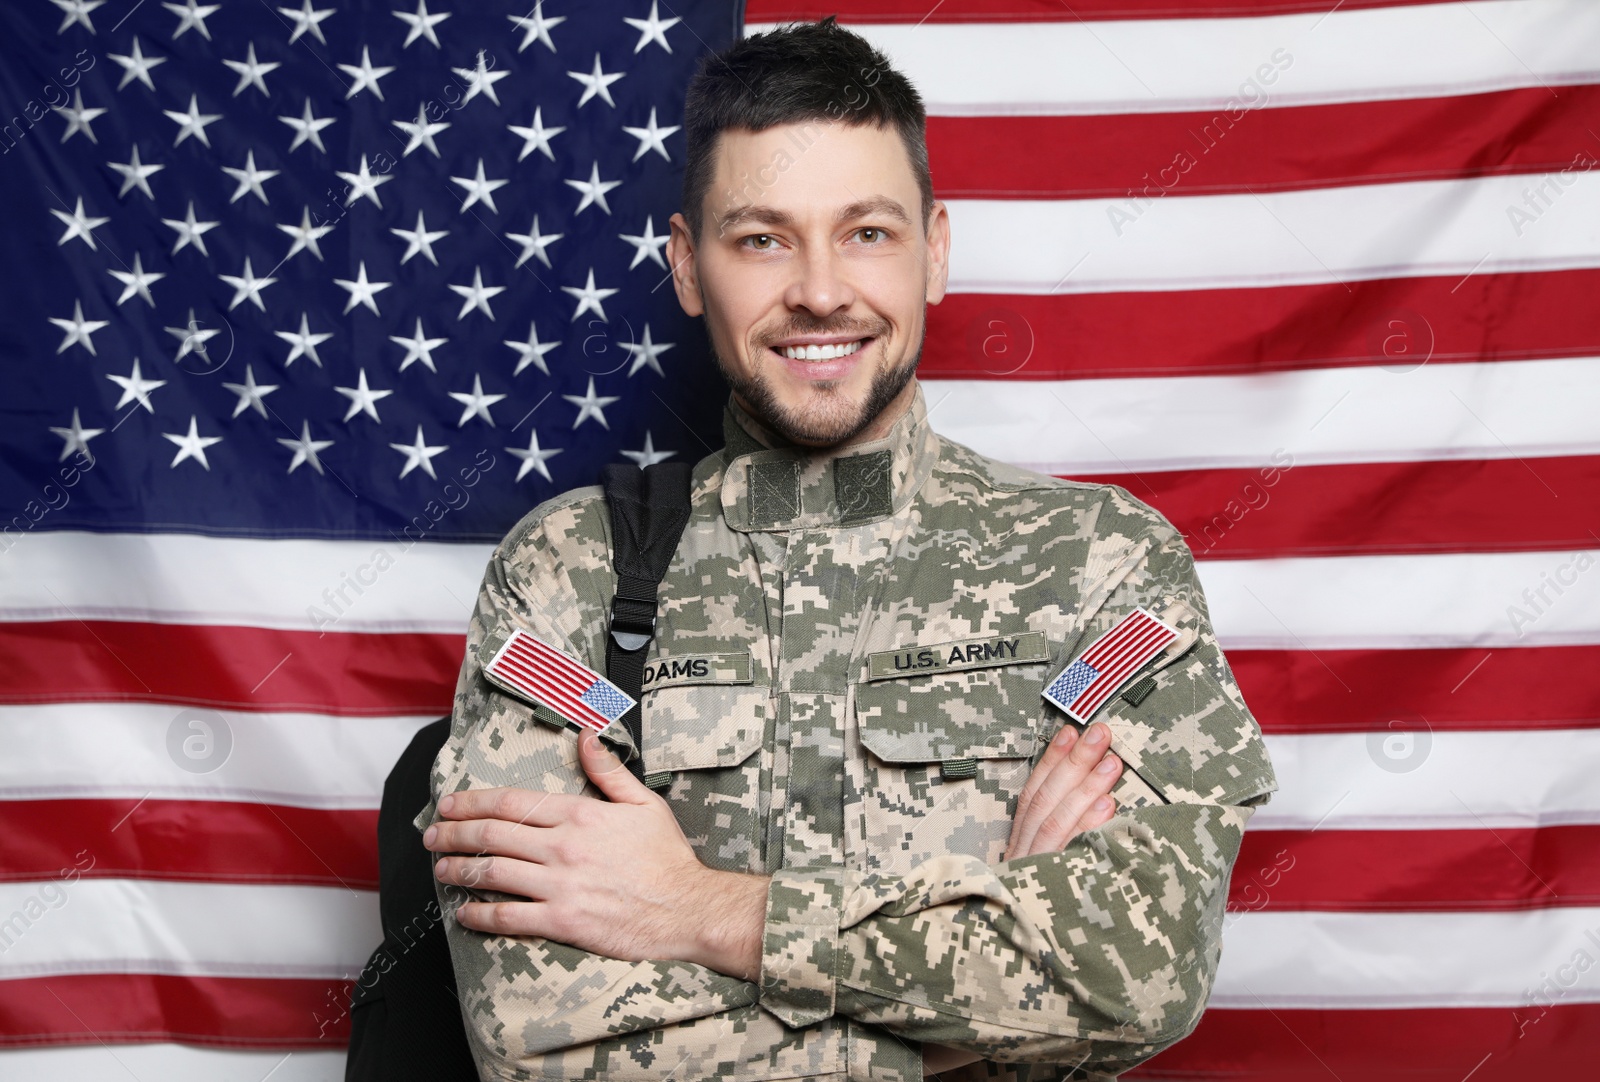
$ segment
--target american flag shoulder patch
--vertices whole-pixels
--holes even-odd
[[[575,659],[520,629],[514,629],[483,666],[484,677],[506,692],[549,709],[574,728],[603,734],[635,704],[635,700],[602,676]]]
[[[1087,723],[1096,711],[1143,666],[1179,638],[1181,634],[1140,607],[1128,614],[1097,639],[1043,689],[1042,695],[1080,723]]]

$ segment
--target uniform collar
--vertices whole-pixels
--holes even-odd
[[[910,503],[930,474],[937,455],[936,437],[929,426],[924,395],[918,382],[911,405],[883,439],[837,451],[795,447],[778,438],[730,399],[724,419],[726,465],[721,493],[724,515],[729,527],[744,532],[859,525],[897,514]]]

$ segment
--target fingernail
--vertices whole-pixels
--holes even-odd
[[[435,873],[437,877],[443,877],[447,870],[448,864],[447,859],[440,859],[435,866]]]
[[[1090,744],[1098,744],[1102,743],[1106,740],[1108,731],[1105,726],[1097,724],[1091,727],[1087,734],[1087,739]]]
[[[425,847],[431,847],[437,837],[438,831],[437,826],[429,826],[424,833],[423,840]]]
[[[438,806],[440,813],[447,813],[452,809],[455,799],[453,794],[448,794],[441,798]]]
[[[1095,801],[1092,806],[1093,810],[1097,812],[1104,812],[1110,809],[1111,803],[1109,798],[1102,796]]]
[[[1070,744],[1073,740],[1075,736],[1075,730],[1068,726],[1064,726],[1054,738],[1054,743],[1064,747]]]
[[[1097,773],[1108,774],[1112,772],[1116,769],[1117,761],[1109,755],[1100,761],[1096,768]]]

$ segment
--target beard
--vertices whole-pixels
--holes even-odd
[[[859,406],[852,404],[842,391],[840,381],[823,381],[813,385],[814,392],[802,408],[789,408],[780,403],[770,383],[758,371],[745,376],[732,371],[712,345],[713,358],[732,391],[753,416],[775,434],[794,444],[812,447],[829,447],[844,443],[858,436],[899,396],[914,376],[920,361],[923,343],[920,339],[914,353],[898,366],[879,368],[874,374],[865,397]]]

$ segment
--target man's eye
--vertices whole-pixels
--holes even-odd
[[[744,238],[747,244],[752,241],[759,242],[771,242],[775,239],[769,234],[759,234]],[[757,250],[770,250],[771,244],[760,244],[758,243],[749,245]]]
[[[871,246],[886,242],[887,236],[884,230],[876,227],[863,227],[856,232]]]

